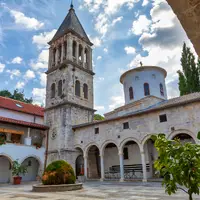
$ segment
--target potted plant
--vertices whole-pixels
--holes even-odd
[[[24,175],[27,173],[27,168],[26,166],[22,166],[18,161],[17,159],[15,162],[14,160],[12,164],[12,168],[13,184],[15,185],[19,185],[21,183],[22,177],[20,176],[21,174]]]

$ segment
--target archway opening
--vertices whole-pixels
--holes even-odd
[[[100,152],[97,146],[94,145],[90,147],[88,153],[88,178],[95,179],[100,178],[101,176],[100,158]]]
[[[37,159],[33,157],[28,157],[30,158],[25,159],[22,164],[22,165],[27,167],[27,172],[26,174],[22,176],[22,181],[26,181],[24,182],[31,181],[35,181],[37,180],[37,176],[40,174],[38,174],[40,165],[38,160]]]
[[[76,148],[77,152],[77,155],[79,156],[77,156],[75,165],[76,177],[84,175],[84,161],[83,152],[81,148]]]
[[[141,179],[143,176],[143,172],[141,159],[141,155],[139,145],[134,141],[127,141],[124,145],[122,149],[123,149],[124,165],[124,179]]]
[[[195,144],[195,140],[189,135],[185,133],[182,133],[178,134],[172,138],[174,139],[172,140],[176,139],[180,140],[181,143],[185,143],[189,142]]]
[[[11,181],[11,168],[12,164],[10,160],[10,159],[5,156],[1,156],[0,154],[0,183],[10,183]]]
[[[151,179],[154,178],[159,178],[159,174],[157,174],[155,169],[154,167],[154,163],[158,158],[158,152],[155,147],[154,144],[155,142],[151,139],[149,139],[145,142],[144,147],[146,163],[147,178]]]
[[[104,165],[105,179],[120,179],[120,168],[119,159],[118,150],[117,146],[113,143],[110,143],[106,145],[104,149]]]

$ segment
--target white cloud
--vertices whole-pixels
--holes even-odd
[[[96,37],[92,38],[90,38],[91,41],[94,45],[94,49],[96,47],[100,47],[102,42],[100,38]]]
[[[46,87],[47,75],[44,73],[40,73],[40,82],[41,86]]]
[[[39,55],[37,60],[36,61],[32,60],[31,59],[30,66],[31,66],[33,70],[43,69],[47,69],[48,68],[48,64],[49,52],[48,50],[42,50],[42,51]]]
[[[101,60],[102,58],[102,56],[98,56],[97,59],[97,60]]]
[[[51,30],[53,31],[41,33],[38,35],[34,35],[32,39],[32,43],[37,45],[37,46],[39,49],[44,48],[48,48],[49,45],[48,44],[55,34],[57,30],[55,29]]]
[[[140,35],[144,32],[146,31],[150,31],[149,30],[151,24],[151,20],[147,19],[148,18],[144,15],[140,15],[138,19],[133,21],[132,30],[131,28],[132,33],[136,35]]]
[[[14,59],[10,62],[13,64],[22,64],[20,63],[24,60],[20,57],[17,57],[13,58]]]
[[[121,16],[117,18],[112,21],[112,26],[114,26],[117,22],[121,22],[123,20],[123,16]]]
[[[105,107],[103,106],[99,106],[95,105],[94,107],[96,111],[97,109],[97,113],[99,111],[104,111],[105,109]]]
[[[24,82],[20,81],[18,83],[17,81],[16,87],[17,89],[21,89],[24,88],[25,84]]]
[[[34,104],[35,103],[45,104],[46,93],[46,89],[44,88],[33,88],[32,92]]]
[[[12,70],[7,70],[6,72],[10,74],[10,78],[12,79],[16,76],[17,77],[19,77],[21,74],[20,70],[16,69]]]
[[[41,22],[34,18],[31,18],[26,16],[21,12],[13,10],[10,10],[11,16],[14,17],[15,23],[18,25],[20,25],[28,30],[37,30],[41,29],[44,25],[45,24]]]
[[[0,72],[1,74],[4,70],[5,66],[5,64],[0,63]]]
[[[29,70],[27,70],[24,76],[24,77],[26,80],[30,80],[35,78],[35,73],[33,71]]]
[[[135,54],[136,53],[136,49],[135,48],[130,46],[126,46],[124,49],[126,52],[126,54]]]
[[[109,109],[112,110],[123,105],[124,105],[124,97],[122,96],[113,96],[109,99],[111,100],[111,104],[109,105]]]
[[[105,48],[102,50],[106,53],[109,51],[107,50],[109,49]]]
[[[109,25],[108,23],[109,23],[108,19],[106,15],[107,14],[101,13],[97,16],[95,26],[95,29],[101,34],[103,35],[101,36],[105,36],[106,32],[107,33]]]
[[[142,6],[145,6],[149,4],[149,0],[143,0]]]

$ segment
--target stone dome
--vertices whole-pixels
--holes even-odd
[[[143,67],[138,67],[130,70],[121,75],[120,80],[124,87],[125,104],[128,104],[132,102],[137,101],[145,97],[150,96],[154,96],[163,99],[167,99],[167,94],[165,80],[167,73],[165,69],[155,66],[141,66]]]

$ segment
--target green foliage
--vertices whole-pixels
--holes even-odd
[[[200,130],[197,135],[197,137],[200,141]]]
[[[15,89],[13,93],[13,94],[8,91],[9,90],[4,90],[0,91],[0,96],[1,96],[9,98],[23,102],[27,103],[31,103],[31,104],[33,103],[33,99],[31,97],[30,99],[26,98],[25,97],[24,92],[19,92],[18,89]]]
[[[46,185],[52,185],[69,184],[74,184],[76,180],[75,174],[73,169],[70,164],[69,165],[66,161],[60,160],[59,161],[55,161],[50,164],[49,164],[44,173],[42,179],[43,184]]]
[[[196,92],[200,92],[200,60],[196,63],[194,54],[191,52],[190,48],[187,47],[185,43],[184,42],[182,53],[181,63],[182,67],[182,71],[179,70],[178,72],[179,78],[179,87],[181,97],[183,95],[184,95]]]
[[[166,192],[170,195],[180,189],[187,193],[189,196],[189,200],[192,200],[192,194],[199,194],[200,180],[200,145],[189,143],[182,143],[178,140],[167,140],[163,134],[159,134],[161,135],[154,136],[155,142],[155,146],[158,151],[159,155],[158,160],[155,161],[155,167],[160,173],[164,177],[163,184],[166,188]]]
[[[98,120],[104,120],[105,118],[99,114],[95,114],[94,116],[94,120],[100,121]]]
[[[14,161],[13,160],[12,167],[12,175],[15,176],[20,176],[21,174],[24,175],[27,173],[27,167],[25,166],[21,166],[23,165],[19,164],[18,160]]]

